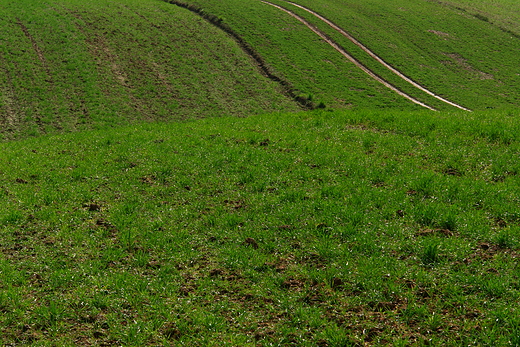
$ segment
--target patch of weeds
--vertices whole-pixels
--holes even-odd
[[[21,211],[15,210],[14,211],[10,211],[3,216],[0,220],[0,223],[4,225],[13,224],[17,224],[21,222],[25,219],[24,215]]]
[[[450,212],[446,212],[440,216],[437,225],[439,228],[444,229],[450,231],[456,231],[457,229],[457,216],[454,212],[448,211]]]
[[[425,203],[418,205],[415,209],[414,218],[417,223],[423,227],[427,227],[438,228],[453,231],[457,231],[457,216],[455,212],[438,203],[430,204],[426,204]]]
[[[429,266],[433,266],[441,261],[440,250],[440,245],[438,242],[434,241],[428,241],[423,247],[421,252],[420,255],[420,259],[423,265]]]
[[[35,324],[41,329],[48,329],[55,328],[65,317],[66,312],[65,308],[56,301],[52,300],[46,305],[41,306],[36,308],[34,312],[35,314]]]
[[[427,176],[420,177],[416,179],[410,184],[410,188],[409,193],[411,195],[418,194],[424,198],[431,198],[435,196],[436,186],[436,175],[425,175]]]
[[[490,277],[486,276],[480,280],[480,287],[483,292],[490,297],[499,298],[506,294],[508,290],[508,284],[506,280],[498,278],[495,276]]]
[[[501,248],[508,249],[512,249],[516,247],[517,247],[518,242],[517,241],[517,234],[520,229],[520,228],[515,227],[513,228],[509,228],[502,230],[498,232],[494,239],[495,243]],[[517,232],[516,233],[515,230],[516,229]]]
[[[335,325],[328,325],[324,330],[319,336],[322,339],[318,340],[324,345],[334,347],[345,347],[356,346],[358,345],[357,341],[351,339],[350,335],[348,331],[339,327]]]

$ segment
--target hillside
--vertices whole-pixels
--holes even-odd
[[[519,106],[520,60],[518,36],[514,31],[515,5],[506,1],[500,6],[490,6],[483,0],[470,6],[466,1],[422,2],[403,0],[386,3],[378,1],[343,0],[299,1],[300,7],[283,0],[257,1],[228,0],[186,1],[130,0],[85,2],[60,0],[52,4],[24,0],[2,3],[1,29],[5,34],[0,41],[0,132],[5,140],[56,132],[116,126],[143,121],[166,121],[226,115],[242,116],[275,111],[295,111],[314,104],[334,108],[378,109],[385,108],[415,110],[425,107],[437,110],[507,108]],[[339,27],[358,41],[358,45],[341,33]],[[354,64],[353,60],[370,70],[371,76]],[[331,26],[324,21],[329,19],[337,28]],[[339,53],[334,44],[344,51]]]
[[[519,106],[520,47],[518,38],[487,21],[470,14],[465,10],[436,1],[425,1],[401,0],[389,2],[357,0],[352,1],[334,0],[301,0],[299,4],[317,12],[350,33],[358,40],[377,54],[385,61],[413,80],[445,98],[471,109],[481,109]],[[343,57],[299,21],[265,2],[232,0],[224,1],[211,0],[205,1],[185,1],[203,7],[206,11],[220,16],[255,46],[266,59],[276,70],[280,71],[300,89],[308,91],[331,107],[346,107],[358,105],[369,98],[379,107],[400,107],[396,104],[380,98],[381,94],[372,90],[380,86]],[[436,108],[450,110],[451,106],[432,98],[399,78],[321,20],[286,1],[274,0],[270,3],[281,6],[301,16],[321,30],[374,72],[407,93]]]
[[[451,6],[460,11],[463,11],[472,16],[485,22],[488,22],[513,35],[520,35],[520,11],[518,1],[514,0],[502,0],[498,1],[480,0],[447,0],[443,1],[437,0],[441,4]]]
[[[0,346],[31,346],[519,346],[520,254],[520,61],[517,20],[520,6],[511,0],[296,0],[90,0],[0,0]]]
[[[0,138],[10,139],[59,131],[71,131],[122,125],[138,121],[166,121],[213,116],[230,115],[242,116],[280,110],[301,110],[301,106],[289,96],[283,86],[263,76],[255,61],[242,50],[235,41],[223,32],[187,10],[158,1],[110,1],[100,0],[95,2],[75,1],[56,1],[51,4],[39,1],[0,1],[0,113]]]

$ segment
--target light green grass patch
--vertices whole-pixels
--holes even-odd
[[[499,113],[479,113],[323,112],[266,115],[261,117],[210,119],[173,124],[148,124],[108,131],[86,132],[1,144],[0,191],[4,202],[0,208],[2,241],[0,306],[5,313],[0,321],[3,343],[65,343],[147,345],[179,343],[212,345],[224,340],[230,344],[341,344],[420,344],[428,340],[450,345],[469,340],[482,344],[513,339],[516,314],[510,303],[518,299],[518,272],[515,265],[518,242],[518,123],[514,117]]]

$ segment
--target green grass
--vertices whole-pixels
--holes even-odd
[[[159,0],[111,2],[107,1],[85,2],[60,0],[51,4],[39,1],[2,2],[0,7],[2,18],[0,25],[5,34],[0,41],[0,123],[2,138],[8,140],[41,134],[125,125],[140,121],[167,121],[197,117],[229,115],[248,115],[274,111],[296,111],[299,107],[278,84],[263,76],[253,60],[224,32],[188,10]],[[344,28],[388,62],[431,90],[470,109],[518,107],[518,38],[494,22],[477,17],[460,5],[444,6],[436,2],[418,3],[406,0],[382,4],[376,1],[303,1],[299,3],[318,11]],[[371,79],[299,22],[277,9],[257,1],[188,1],[219,17],[254,49],[274,73],[290,83],[301,96],[333,108],[385,108],[415,110],[419,108]],[[451,108],[417,90],[399,79],[325,24],[303,11],[280,0],[274,0],[301,15],[325,32],[378,74],[411,95],[437,108],[447,110]],[[496,8],[493,19],[504,18],[502,6],[490,7],[479,1],[479,8]]]
[[[520,33],[520,25],[519,27],[520,14],[518,10],[518,2],[514,0],[503,0],[497,1],[481,0],[477,1],[461,0],[451,0],[444,2],[461,10],[467,11],[470,14],[481,20],[491,23],[505,30],[517,35]]]
[[[229,0],[225,2],[217,1],[190,1],[183,2],[198,5],[206,11],[220,17],[252,46],[256,49],[272,69],[289,81],[306,95],[311,95],[316,102],[323,102],[327,107],[356,108],[391,108],[419,110],[421,107],[413,104],[375,81],[342,56],[310,30],[288,15],[277,9],[257,1],[249,1]]]
[[[63,345],[119,344],[124,345],[358,345],[505,345],[517,342],[520,316],[513,303],[519,299],[520,283],[516,263],[519,247],[520,218],[518,214],[520,126],[517,113],[447,113],[380,111],[322,111],[310,113],[265,115],[247,118],[219,118],[171,124],[146,124],[123,128],[61,135],[0,144],[0,232],[3,238],[0,247],[0,341],[4,344]]]
[[[226,34],[187,10],[158,1],[101,1],[90,2],[67,0],[50,3],[35,1],[0,2],[0,27],[3,33],[0,44],[0,137],[8,140],[42,133],[72,131],[123,125],[138,121],[167,121],[198,117],[229,115],[244,116],[272,111],[301,109],[276,83],[263,76],[253,60]]]
[[[160,0],[30,1],[0,1],[0,213],[0,345],[69,346],[171,346],[405,346],[520,345],[520,314],[515,304],[520,298],[520,275],[517,264],[520,248],[520,124],[518,112],[518,50],[514,4],[508,0],[467,2],[462,0],[416,2],[411,0],[379,1],[338,0],[298,1],[337,23],[406,75],[447,98],[476,112],[457,112],[417,92],[368,59],[367,55],[308,13],[276,0],[316,25],[373,70],[407,92],[444,111],[429,113],[370,79],[288,14],[255,0],[186,1],[204,8],[204,13],[222,19],[221,29],[191,11]],[[287,90],[291,85],[301,98],[326,105],[328,109],[291,113],[301,108]],[[285,87],[265,76],[267,70],[288,83]],[[255,50],[256,61],[246,50]]]
[[[327,0],[313,1],[296,1],[320,13],[342,27],[386,61],[412,79],[441,96],[471,109],[514,107],[519,105],[518,95],[519,69],[518,38],[491,24],[454,7],[437,2],[419,2],[411,0],[400,0],[391,2]],[[283,73],[301,90],[306,90],[332,107],[365,106],[366,99],[379,107],[404,107],[396,100],[387,99],[384,92],[375,92],[370,86],[378,87],[351,64],[343,61],[341,56],[300,23],[286,14],[267,5],[253,1],[205,1],[189,0],[211,12],[220,16],[258,49],[275,68]],[[313,16],[281,0],[272,1],[300,14],[325,32],[343,46],[357,58],[380,75],[408,93],[440,109],[450,110],[451,106],[444,105],[400,80],[347,40]],[[361,80],[367,87],[361,87],[356,83]],[[251,19],[253,11],[258,14]]]

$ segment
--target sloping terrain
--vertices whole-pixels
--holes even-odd
[[[264,3],[279,9],[294,18],[298,20],[332,47],[356,66],[375,80],[396,93],[414,103],[431,110],[436,110],[405,93],[400,90],[378,76],[374,72],[367,68],[360,62],[329,38],[325,33],[318,29],[303,18],[302,17],[287,9],[267,1],[261,1]],[[327,20],[313,12],[303,7],[300,7],[314,14],[329,24]],[[335,29],[341,32],[342,30],[332,25]],[[362,45],[358,44],[358,46],[363,47]]]
[[[342,28],[338,26],[326,18],[322,16],[316,12],[309,9],[303,6],[293,2],[287,2],[290,4],[297,7],[302,9],[312,14],[324,22],[348,39],[382,65],[395,74],[403,80],[409,83],[418,89],[424,92],[445,103],[455,107],[467,111],[471,111],[465,108],[450,101],[437,95],[409,78],[382,59],[375,53],[361,43],[351,35]],[[363,65],[358,63],[357,65],[363,69],[367,69]],[[351,58],[352,61],[356,59]],[[413,100],[408,96],[406,97]],[[317,30],[314,27],[313,30]],[[419,103],[416,100],[415,103]]]
[[[481,109],[503,107],[516,107],[520,103],[518,94],[520,66],[519,39],[501,29],[462,10],[436,1],[419,2],[408,0],[385,2],[377,1],[303,0],[296,2],[322,15],[350,33],[364,45],[406,76],[437,94],[469,109]],[[217,15],[221,16],[254,45],[278,71],[282,71],[299,89],[308,90],[318,98],[323,98],[329,106],[345,107],[351,105],[361,105],[361,100],[375,96],[367,83],[360,93],[357,78],[353,77],[355,66],[347,64],[340,67],[334,59],[340,54],[330,47],[320,50],[323,56],[317,54],[320,39],[306,36],[313,33],[295,19],[283,13],[277,14],[254,1],[203,1],[191,0],[187,2],[196,4]],[[404,82],[345,37],[311,14],[284,1],[274,0],[275,4],[289,8],[326,33],[354,57],[393,85],[427,104],[439,109],[453,109]],[[376,93],[374,105],[381,106],[389,101],[379,98],[385,94]],[[338,84],[334,78],[341,78],[343,84]],[[312,84],[306,83],[306,78],[312,78]],[[254,12],[256,17],[249,21]],[[291,48],[284,51],[286,45]]]
[[[499,27],[503,30],[507,31],[511,34],[516,35],[520,35],[520,12],[518,0],[501,0],[497,1],[485,0],[438,0],[436,1],[442,5],[451,6],[460,11],[466,12],[470,15],[483,21],[488,22]]]
[[[0,346],[520,346],[520,211],[520,146],[518,38],[499,4],[515,7],[511,0],[477,0],[473,6],[465,0],[302,0],[288,1],[232,0],[96,0],[0,1],[0,167]],[[383,85],[368,72],[441,112],[429,111]],[[408,82],[399,73],[445,99],[474,110],[462,111]],[[327,108],[295,112],[311,105]]]
[[[60,131],[70,131],[121,125],[139,121],[173,120],[221,115],[246,115],[281,110],[288,111],[302,109],[297,100],[335,108],[393,108],[413,110],[421,108],[402,96],[406,94],[419,103],[440,110],[454,110],[453,106],[438,99],[444,99],[470,110],[519,106],[520,60],[518,38],[501,19],[505,10],[488,11],[495,22],[484,16],[485,1],[478,2],[480,7],[464,9],[464,1],[447,3],[435,1],[418,4],[410,0],[382,4],[378,1],[304,0],[294,3],[306,6],[308,11],[283,0],[273,0],[274,4],[285,7],[322,32],[336,45],[394,89],[390,90],[366,74],[307,27],[290,15],[259,1],[186,1],[178,4],[198,6],[232,31],[234,36],[196,14],[176,5],[178,1],[109,1],[85,2],[60,0],[52,3],[22,1],[2,3],[0,24],[4,34],[0,40],[0,134],[7,139]],[[379,62],[362,48],[314,14],[321,16],[346,32],[402,76],[397,75]],[[404,80],[403,76],[431,92],[427,93]],[[255,51],[255,59],[248,55],[248,49]],[[246,50],[237,43],[237,38],[247,46]]]
[[[0,136],[8,139],[23,136],[59,131],[67,131],[119,125],[135,121],[165,121],[196,117],[227,115],[242,116],[280,110],[300,110],[300,105],[287,95],[283,87],[263,76],[255,61],[244,52],[234,40],[222,31],[187,10],[158,1],[100,1],[95,2],[73,1],[55,1],[51,3],[28,1],[0,1]]]
[[[256,0],[252,1],[185,1],[167,0],[174,4],[191,4],[203,9],[205,13],[210,13],[219,17],[249,43],[264,59],[268,65],[306,95],[311,96],[317,103],[324,102],[326,106],[332,107],[361,108],[394,108],[418,110],[422,108],[403,98],[368,76],[314,33],[297,20],[275,8]]]

